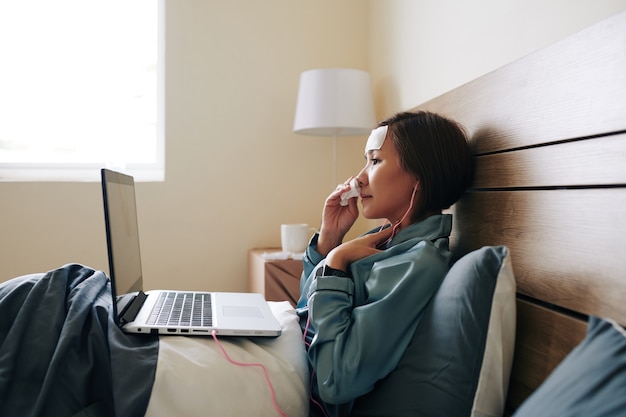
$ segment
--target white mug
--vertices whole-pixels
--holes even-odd
[[[304,252],[307,246],[309,238],[308,239],[309,229],[308,224],[281,224],[281,237],[282,251],[289,253],[300,253]]]

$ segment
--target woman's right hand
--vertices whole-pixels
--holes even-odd
[[[357,198],[350,198],[346,206],[342,206],[340,196],[351,188],[349,184],[351,178],[343,184],[340,184],[327,198],[323,209],[321,226],[317,244],[317,250],[321,255],[325,256],[333,249],[342,243],[344,237],[358,218],[359,212],[357,204]]]

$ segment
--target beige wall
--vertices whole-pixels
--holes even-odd
[[[233,290],[246,290],[248,248],[279,245],[279,225],[283,222],[305,222],[317,226],[324,198],[332,187],[332,138],[300,136],[291,132],[299,73],[315,67],[354,67],[372,71],[378,118],[415,105],[608,16],[626,8],[626,0],[566,0],[556,1],[524,0],[463,2],[448,0],[426,1],[404,0],[318,0],[314,2],[233,0],[180,0],[167,2],[166,182],[137,184],[137,195],[146,286]],[[107,271],[106,250],[99,183],[0,183],[0,280],[27,273],[45,271],[73,261]],[[361,168],[364,137],[339,139],[339,178],[346,178]],[[371,226],[373,222],[360,221],[353,235]]]
[[[626,0],[503,0],[486,0],[468,1],[450,0],[426,1],[404,0],[384,1],[370,0],[371,31],[370,58],[370,71],[375,80],[379,112],[391,113],[412,107],[543,47],[547,46],[575,32],[626,9]]]

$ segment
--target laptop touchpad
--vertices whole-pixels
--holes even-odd
[[[226,317],[234,317],[241,318],[246,317],[259,318],[263,318],[263,315],[261,311],[258,307],[248,306],[223,306],[223,315]]]

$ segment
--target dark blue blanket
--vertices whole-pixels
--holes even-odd
[[[110,285],[105,274],[80,265],[71,264],[47,273],[19,277],[0,284],[0,415],[5,416],[144,416],[154,380],[158,350],[158,338],[154,336],[126,335],[117,328],[112,319]]]

